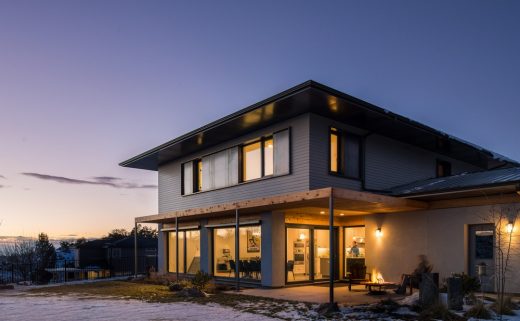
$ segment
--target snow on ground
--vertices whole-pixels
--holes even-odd
[[[265,321],[280,320],[260,315],[237,311],[230,308],[214,304],[202,305],[191,303],[149,303],[133,300],[96,299],[70,296],[66,297],[60,296],[34,296],[22,295],[4,296],[0,295],[0,320],[5,321],[38,321],[101,320],[142,321],[146,320],[153,321],[206,321],[211,320],[256,321]]]

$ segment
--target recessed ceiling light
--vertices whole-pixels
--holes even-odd
[[[340,216],[344,216],[345,214],[344,213],[340,213]]]
[[[325,211],[320,211],[320,214],[325,214]]]

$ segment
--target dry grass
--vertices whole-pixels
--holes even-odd
[[[148,302],[164,303],[181,302],[191,302],[201,304],[215,303],[242,311],[260,314],[270,316],[274,316],[278,313],[290,309],[297,310],[305,314],[312,310],[311,306],[307,304],[283,300],[228,293],[220,293],[204,298],[187,298],[177,296],[175,292],[171,292],[166,285],[149,283],[142,281],[107,281],[73,285],[64,285],[41,288],[37,288],[29,290],[30,295],[48,295],[71,296],[88,299],[89,297],[112,299],[133,299]]]

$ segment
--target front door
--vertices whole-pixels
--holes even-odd
[[[495,257],[494,250],[495,239],[494,226],[493,224],[479,224],[477,225],[469,225],[469,258],[468,275],[479,278],[477,265],[485,265],[486,274],[480,277],[483,291],[494,291],[494,267],[495,263],[494,258]]]

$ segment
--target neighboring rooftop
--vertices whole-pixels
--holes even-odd
[[[509,192],[517,191],[520,183],[520,167],[507,168],[459,174],[451,176],[423,180],[395,187],[391,189],[391,195],[398,196],[419,196],[429,194],[438,194],[456,191],[467,191],[471,189],[478,189],[485,194],[484,188],[493,188],[495,193],[508,191]]]
[[[341,121],[349,125],[370,131],[456,159],[487,169],[508,166],[520,166],[518,162],[420,123],[321,84],[310,80],[303,83],[188,133],[125,161],[120,166],[157,171],[160,165],[184,156],[218,144],[278,122],[306,113],[313,113]]]

